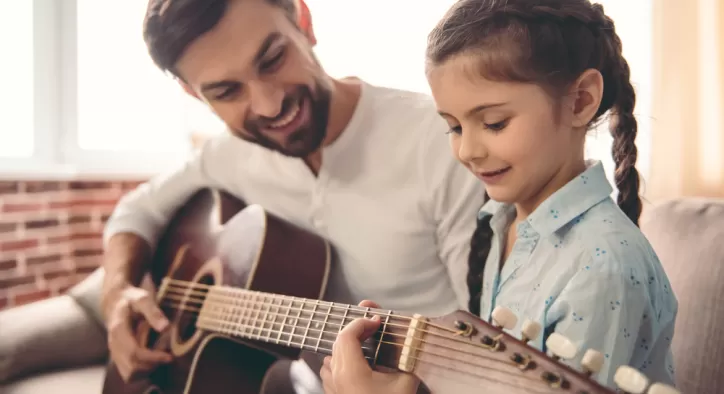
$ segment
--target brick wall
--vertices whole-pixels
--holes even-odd
[[[139,181],[97,182],[21,181],[14,182],[0,181],[0,310],[60,294],[84,278],[99,266],[102,252],[102,233],[103,225],[112,211],[117,201],[124,193],[138,185]]]

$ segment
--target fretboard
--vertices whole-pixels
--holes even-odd
[[[198,317],[197,326],[206,330],[231,336],[260,341],[307,350],[323,354],[331,354],[333,343],[342,328],[356,318],[380,315],[381,323],[378,333],[363,343],[363,350],[370,363],[394,367],[396,358],[394,348],[399,348],[399,344],[403,343],[410,320],[407,314],[402,315],[393,311],[362,307],[316,300],[306,299],[221,286],[212,286],[207,293]]]

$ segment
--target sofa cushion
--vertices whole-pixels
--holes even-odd
[[[679,306],[672,346],[676,372],[677,387],[684,393],[724,393],[724,374],[720,373],[724,361],[724,200],[684,198],[660,203],[647,212],[642,221],[641,226],[658,255],[670,280],[674,293],[678,300]]]
[[[68,368],[88,365],[106,361],[108,353],[105,332],[95,319],[90,317],[86,311],[70,296],[64,295],[0,311],[0,326],[2,330],[0,337],[0,382],[19,378],[35,373],[53,369]]]

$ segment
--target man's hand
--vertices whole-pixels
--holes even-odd
[[[368,364],[362,351],[362,342],[375,333],[381,323],[378,315],[370,319],[356,319],[346,326],[339,334],[333,346],[332,356],[324,358],[324,364],[320,372],[324,388],[326,394],[415,394],[420,381],[410,374],[396,372],[385,373],[373,371]],[[360,306],[365,307],[380,308],[377,304],[370,301],[363,301]]]
[[[108,341],[111,358],[116,365],[122,378],[126,383],[138,374],[150,372],[160,365],[172,361],[172,356],[168,353],[162,351],[145,348],[145,344],[139,344],[134,333],[134,321],[141,317],[147,321],[153,329],[159,332],[163,331],[169,326],[169,322],[157,305],[152,294],[141,288],[126,284],[107,290],[103,302],[107,321]]]

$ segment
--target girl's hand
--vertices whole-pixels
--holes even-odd
[[[362,352],[362,342],[376,332],[380,325],[380,319],[378,315],[367,319],[360,318],[353,321],[340,332],[333,346],[332,356],[326,357],[322,368],[320,372],[324,388],[326,394],[412,394],[416,393],[419,382],[413,375],[399,372],[392,372],[386,373],[373,371],[370,367]],[[378,308],[380,307],[371,301],[364,301],[358,306]]]

